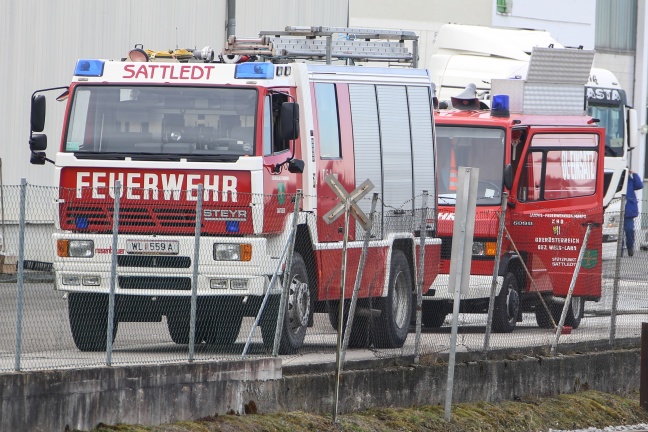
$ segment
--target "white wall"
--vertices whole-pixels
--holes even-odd
[[[494,26],[528,28],[545,30],[550,32],[554,38],[566,46],[576,46],[583,45],[584,49],[594,49],[595,35],[596,0],[544,0],[540,1],[518,0],[511,0],[512,8],[510,15],[499,15],[494,7],[490,25]]]

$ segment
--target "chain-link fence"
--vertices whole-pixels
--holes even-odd
[[[332,209],[336,199],[289,193],[278,195],[246,194],[197,187],[189,191],[141,189],[64,190],[26,185],[4,187],[0,305],[0,370],[30,370],[108,365],[198,361],[280,355],[289,363],[335,361],[337,349],[345,349],[343,360],[435,354],[451,351],[454,296],[448,273],[453,242],[442,224],[452,219],[438,210],[432,197],[422,196],[397,208],[386,206],[379,197],[365,197],[361,205],[372,221],[369,233],[351,214],[348,225],[344,214],[331,224],[311,211],[296,211],[328,200]],[[552,350],[559,344],[576,342],[597,347],[621,338],[637,338],[648,313],[645,261],[648,245],[645,230],[637,217],[634,253],[631,257],[616,239],[624,239],[622,215],[585,212],[577,216],[539,206],[525,216],[509,214],[501,227],[497,211],[477,215],[474,233],[472,273],[458,310],[456,349],[478,353],[536,347]],[[497,276],[492,277],[497,250],[501,251]],[[337,334],[340,324],[347,333],[343,338]]]

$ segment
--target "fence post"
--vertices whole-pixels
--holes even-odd
[[[346,350],[348,346],[356,308],[358,294],[364,269],[369,241],[371,237],[371,232],[373,224],[373,219],[376,205],[378,198],[378,193],[374,193],[371,206],[370,219],[370,225],[365,231],[365,236],[357,273],[353,292],[350,304],[346,327],[343,338],[340,362],[341,368],[343,367],[345,360]]]
[[[419,361],[422,320],[422,287],[424,279],[425,261],[425,247],[427,228],[427,207],[428,191],[424,190],[422,198],[422,211],[420,229],[420,235],[419,266],[417,280],[417,294],[416,317],[415,350],[415,356],[414,361],[417,365]]]
[[[203,194],[204,185],[199,183],[197,191],[197,201],[196,206],[195,229],[193,263],[193,271],[190,313],[189,356],[188,361],[193,362],[195,354],[195,340],[196,328],[197,306],[197,295],[198,269],[200,249],[200,239],[202,218]]]
[[[648,323],[642,322],[641,334],[640,369],[640,406],[646,411],[648,411]]]
[[[292,261],[296,236],[297,227],[299,220],[299,214],[302,190],[298,188],[295,198],[295,204],[294,208],[291,235],[289,241],[289,246],[287,251],[286,264],[284,272],[284,276],[277,318],[277,322],[273,347],[273,356],[278,356],[280,345],[280,340],[282,336],[283,324],[285,320],[285,310],[289,287],[290,283],[289,276],[291,276]]]
[[[106,354],[106,365],[111,367],[112,359],[114,319],[115,313],[115,291],[116,277],[117,258],[118,238],[119,216],[122,184],[120,180],[115,181],[115,191],[113,215],[113,229],[111,259],[109,302],[108,309],[107,339]]]
[[[557,346],[560,335],[562,331],[575,286],[582,263],[591,231],[592,224],[588,223],[577,261],[567,295],[556,331],[551,349],[551,354],[554,354]]]
[[[623,252],[624,236],[624,224],[625,210],[626,196],[624,193],[621,198],[621,205],[619,219],[619,223],[617,239],[617,246],[615,264],[615,273],[613,281],[613,295],[611,311],[610,333],[609,340],[610,346],[614,343],[616,332],[616,321],[618,302],[619,278],[620,274],[621,258]]]
[[[26,207],[26,178],[21,178],[20,196],[19,234],[17,276],[17,313],[16,336],[15,364],[14,371],[20,371],[21,367],[22,326],[24,299],[24,254]],[[2,240],[6,242],[6,237]]]
[[[496,247],[495,257],[492,280],[487,317],[487,322],[485,332],[483,351],[488,352],[489,348],[490,339],[495,297],[497,292],[497,284],[501,255],[501,247],[504,234],[505,219],[508,197],[508,193],[504,192],[502,195],[502,204],[500,214],[499,226]]]

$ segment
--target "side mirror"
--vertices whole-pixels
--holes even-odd
[[[504,169],[503,174],[503,178],[505,187],[509,190],[511,190],[513,185],[513,171],[512,166],[511,164],[507,164]]]
[[[47,150],[47,136],[44,134],[33,134],[30,138],[29,143],[31,152],[35,152]]]
[[[303,173],[305,164],[303,160],[299,159],[290,159],[288,162],[288,171],[291,173],[295,173],[299,174]]]
[[[42,132],[44,129],[45,123],[46,99],[44,95],[40,94],[32,97],[31,108],[31,128],[32,132]]]
[[[30,158],[30,163],[36,165],[44,165],[47,159],[46,157],[46,153],[44,152],[32,152]]]
[[[280,115],[279,134],[282,140],[293,140],[299,138],[299,105],[294,102],[284,102],[281,106]]]

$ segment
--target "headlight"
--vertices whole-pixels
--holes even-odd
[[[250,261],[252,253],[252,244],[223,243],[215,243],[213,250],[213,258],[217,261]]]
[[[62,239],[57,241],[57,255],[60,257],[75,257],[92,258],[94,255],[94,242],[91,240],[72,240]]]
[[[605,217],[605,221],[604,226],[607,228],[618,228],[619,226],[619,219],[617,215],[606,215]]]
[[[472,253],[473,256],[483,256],[494,257],[496,252],[496,248],[497,246],[496,242],[480,242],[477,241],[473,242]]]

